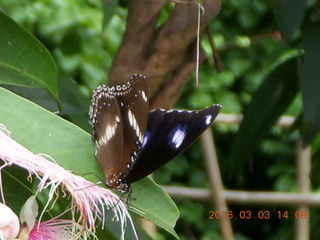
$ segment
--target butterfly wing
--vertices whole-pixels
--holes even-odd
[[[93,138],[96,144],[96,150],[95,154],[96,158],[106,175],[106,184],[110,187],[125,191],[129,191],[130,186],[125,181],[125,177],[131,169],[133,163],[139,154],[147,124],[148,110],[148,87],[145,78],[141,75],[134,75],[126,85],[117,85],[113,87],[100,86],[94,91],[90,111],[90,122],[93,128]]]
[[[183,111],[177,110],[167,111],[160,109],[156,109],[150,112],[149,112],[147,129],[141,151],[133,168],[127,177],[127,181],[131,183],[136,181],[148,175],[165,164],[187,148],[191,144],[210,126],[218,114],[221,108],[220,104],[212,106],[198,111]]]
[[[95,156],[99,164],[106,174],[109,172],[113,173],[118,171],[121,169],[120,162],[123,156],[123,130],[122,119],[119,105],[114,90],[104,85],[100,85],[93,93],[92,98],[89,115],[90,115],[90,122],[93,128],[92,138],[95,142],[96,146],[95,151]],[[118,161],[110,161],[110,159],[115,159]]]
[[[145,132],[147,127],[149,107],[148,100],[148,86],[145,78],[140,75],[135,75],[128,83],[126,89],[118,92],[117,97],[119,103],[123,124],[123,158],[121,164],[121,172],[120,170],[121,179],[124,179],[131,169],[133,164],[138,156],[143,142]]]

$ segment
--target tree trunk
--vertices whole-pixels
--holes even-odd
[[[180,96],[183,88],[187,81],[190,74],[195,70],[196,60],[196,44],[198,13],[198,6],[194,1],[188,2],[176,3],[166,22],[161,26],[157,28],[156,26],[160,12],[167,1],[163,0],[152,1],[150,0],[132,0],[129,9],[126,31],[110,72],[109,79],[109,85],[120,84],[124,84],[133,74],[138,73],[147,76],[149,84],[151,98],[150,105],[151,109],[156,107],[169,108],[173,106]],[[201,18],[201,23],[200,34],[203,32],[210,22],[218,13],[220,9],[220,0],[203,0],[203,6],[205,11]]]

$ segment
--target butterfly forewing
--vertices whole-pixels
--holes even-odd
[[[177,110],[167,111],[160,109],[156,109],[150,112],[149,112],[147,129],[142,149],[136,162],[127,179],[128,182],[132,183],[148,175],[165,164],[188,147],[192,143],[209,127],[216,117],[221,109],[221,105],[213,105],[213,106],[197,111],[183,111]]]
[[[117,97],[120,108],[122,118],[123,122],[123,157],[121,170],[122,178],[124,178],[130,172],[132,164],[134,163],[140,151],[144,137],[147,126],[149,107],[148,102],[148,87],[145,79],[139,75],[135,75],[128,83],[122,91],[117,92]]]
[[[127,187],[124,178],[130,171],[132,164],[138,156],[143,139],[147,124],[148,112],[148,87],[144,76],[138,75],[134,75],[126,85],[119,85],[112,87],[107,87],[103,85],[94,90],[92,102],[90,109],[90,121],[93,128],[93,138],[96,143],[96,158],[106,175],[106,184],[111,187],[127,191]]]

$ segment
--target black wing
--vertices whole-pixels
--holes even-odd
[[[132,183],[150,174],[165,164],[183,151],[199,137],[212,123],[218,114],[221,108],[220,104],[212,106],[198,111],[185,111],[177,110],[167,111],[160,109],[156,109],[150,112],[149,112],[147,129],[141,151],[133,167],[126,178],[127,182]]]

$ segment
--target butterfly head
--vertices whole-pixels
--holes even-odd
[[[105,184],[108,188],[112,188],[117,190],[123,193],[126,193],[131,194],[132,190],[131,184],[130,184],[124,180],[123,180],[120,178],[116,180],[113,179],[109,180],[108,179],[105,183]]]

